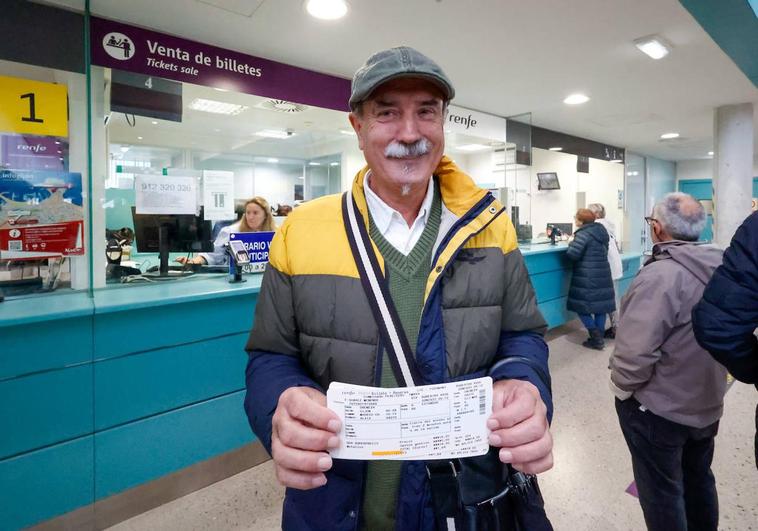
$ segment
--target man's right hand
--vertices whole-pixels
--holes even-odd
[[[332,468],[332,460],[326,449],[340,446],[337,434],[341,428],[341,422],[335,413],[326,407],[326,396],[318,390],[308,387],[294,387],[286,390],[281,394],[272,421],[272,456],[275,464],[277,477],[280,483],[288,487],[306,490],[323,486],[327,481],[324,472]]]

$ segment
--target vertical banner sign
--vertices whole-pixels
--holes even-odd
[[[83,231],[82,174],[50,171],[0,171],[0,259],[42,258],[53,256],[84,255]]]
[[[0,76],[0,132],[64,137],[68,137],[68,120],[67,87],[63,85],[10,77]]]
[[[269,258],[269,251],[271,243],[275,233],[273,232],[246,232],[244,233],[230,233],[230,240],[238,240],[243,242],[250,256],[251,263],[243,266],[243,272],[248,273],[256,273],[265,271]]]

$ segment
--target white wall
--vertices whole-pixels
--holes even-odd
[[[676,162],[676,175],[677,181],[681,180],[700,179],[712,179],[714,174],[714,159],[696,159],[692,160],[687,160]],[[758,163],[755,163],[753,171],[753,177],[758,176]]]
[[[591,158],[589,162],[589,174],[576,172],[577,156],[569,154],[534,148],[532,152],[532,166],[529,187],[530,200],[528,205],[521,206],[520,216],[522,224],[528,219],[533,226],[534,235],[544,232],[548,222],[565,223],[573,223],[574,214],[579,206],[583,207],[590,203],[602,203],[606,209],[606,217],[616,225],[617,234],[622,234],[623,210],[618,208],[618,191],[623,190],[624,170],[622,165]],[[557,172],[561,190],[537,191],[537,179],[535,175],[539,172]],[[577,192],[585,192],[585,205],[577,205]],[[522,179],[517,183],[519,188],[523,186]]]

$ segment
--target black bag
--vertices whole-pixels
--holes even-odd
[[[522,473],[499,461],[499,448],[490,447],[488,453],[481,456],[427,462],[426,467],[431,489],[437,530],[446,531],[552,531],[552,526],[544,510],[544,502],[535,476]],[[396,378],[400,386],[414,386],[420,378],[411,349],[390,296],[388,287],[371,246],[363,218],[353,200],[351,191],[343,194],[342,208],[344,224],[360,277]],[[531,360],[519,357],[518,361],[530,362]],[[543,372],[536,367],[538,374]]]

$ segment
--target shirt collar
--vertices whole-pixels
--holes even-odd
[[[400,213],[385,203],[369,186],[369,179],[372,171],[369,169],[364,176],[363,185],[365,195],[368,208],[374,223],[381,234],[385,234],[394,217],[405,224],[404,219]],[[414,223],[421,220],[425,225],[429,216],[434,195],[434,180],[432,176],[428,183],[427,192],[419,210],[419,212]]]

